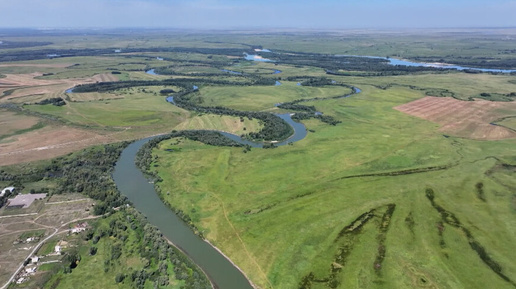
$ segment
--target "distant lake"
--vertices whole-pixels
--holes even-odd
[[[273,62],[275,61],[265,58],[264,58],[259,55],[251,54],[247,54],[246,52],[245,57],[245,59],[248,60],[252,61],[265,62]]]
[[[335,56],[348,57],[357,57],[379,59],[384,59],[388,61],[390,65],[397,65],[417,67],[429,67],[445,69],[455,69],[460,71],[464,70],[468,70],[468,69],[481,71],[486,72],[494,72],[507,73],[516,72],[516,70],[498,69],[476,68],[443,63],[432,63],[416,62],[408,60],[393,58],[382,57],[376,56],[369,56],[347,55],[337,55]]]
[[[155,71],[155,69],[149,69],[151,70],[147,70],[146,73],[150,75],[158,75]]]

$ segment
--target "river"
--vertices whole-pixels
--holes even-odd
[[[469,67],[457,65],[442,63],[428,63],[416,62],[408,60],[403,59],[391,58],[376,56],[345,55],[334,55],[340,57],[351,57],[366,58],[383,59],[388,61],[388,64],[395,66],[398,65],[405,66],[426,67],[430,67],[444,69],[453,69],[461,71],[466,70],[476,70],[484,72],[488,72],[509,73],[516,72],[516,70],[512,69],[495,69],[481,68]],[[259,55],[249,54],[245,54],[245,59],[247,60],[263,62],[276,62],[270,59],[264,58]]]
[[[218,250],[200,238],[169,208],[162,202],[154,188],[135,164],[135,158],[138,151],[152,137],[134,142],[124,149],[115,167],[113,178],[120,192],[131,201],[136,209],[146,216],[149,222],[160,229],[164,236],[189,256],[208,276],[216,288],[227,289],[253,289],[252,285],[240,270]],[[303,124],[295,122],[291,119],[291,114],[275,114],[293,127],[294,133],[289,139],[274,144],[278,146],[286,145],[304,139],[307,134],[306,128]],[[232,134],[221,132],[225,136],[242,144],[248,144],[254,147],[263,147],[263,143],[249,141]]]
[[[383,59],[388,61],[390,65],[396,66],[397,65],[405,66],[422,67],[429,67],[445,69],[453,69],[461,71],[466,70],[476,70],[484,72],[492,72],[507,73],[516,72],[516,70],[504,69],[496,69],[478,68],[462,66],[450,64],[442,63],[430,63],[416,62],[408,60],[403,59],[391,58],[376,56],[370,56],[348,55],[334,55],[340,57],[359,57],[364,58]]]
[[[124,149],[115,166],[113,177],[119,191],[129,199],[137,210],[147,217],[148,221],[159,229],[163,235],[192,259],[206,274],[216,288],[225,289],[252,289],[253,287],[243,272],[217,249],[199,237],[169,208],[162,202],[154,188],[135,164],[135,158],[139,149],[153,137],[135,141]],[[290,113],[276,115],[286,121],[294,130],[293,135],[286,140],[274,144],[277,146],[283,146],[304,139],[307,134],[306,127],[301,123],[293,121]],[[242,144],[247,144],[253,147],[263,147],[263,143],[249,141],[232,134],[221,132],[225,136]],[[174,104],[173,96],[166,98],[169,103]],[[360,92],[359,88],[355,88],[356,93]]]
[[[159,228],[165,237],[182,250],[206,273],[216,288],[225,289],[251,289],[253,288],[243,273],[236,268],[233,264],[218,251],[208,243],[197,236],[193,232],[182,220],[177,217],[175,213],[162,202],[154,189],[154,185],[149,182],[135,164],[135,157],[140,147],[152,138],[147,138],[133,143],[124,149],[115,167],[113,178],[120,192],[128,198],[133,204],[136,209],[146,216],[150,223]]]

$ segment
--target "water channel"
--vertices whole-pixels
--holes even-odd
[[[432,63],[416,62],[408,60],[403,59],[391,58],[376,56],[369,56],[347,55],[335,55],[338,57],[358,57],[365,58],[382,59],[387,60],[389,65],[393,65],[394,66],[399,65],[403,66],[424,67],[430,67],[444,69],[453,69],[461,71],[466,70],[476,70],[484,72],[492,72],[507,73],[516,72],[516,70],[504,69],[496,69],[478,68],[462,66],[450,64],[442,63]]]
[[[149,182],[135,164],[135,158],[138,151],[152,137],[131,143],[123,152],[115,167],[113,178],[120,192],[132,202],[136,209],[146,216],[150,223],[158,227],[165,237],[186,253],[208,276],[218,289],[240,289],[253,288],[242,272],[217,250],[208,243],[199,238],[182,220],[178,218],[172,210],[165,206],[154,189],[154,185]],[[289,139],[274,144],[278,147],[304,139],[307,134],[305,126],[292,120],[291,114],[275,114],[293,127],[294,133]],[[249,141],[232,134],[221,132],[225,136],[242,144],[247,144],[256,148],[263,147],[263,143]],[[168,97],[167,101],[173,104],[173,97]]]
[[[160,229],[164,236],[187,254],[208,276],[216,288],[225,289],[251,289],[253,288],[245,276],[226,258],[218,251],[208,243],[197,236],[193,232],[183,221],[176,216],[174,212],[163,203],[154,189],[154,185],[149,182],[135,164],[135,157],[140,147],[152,138],[148,138],[134,142],[124,149],[115,167],[113,178],[120,192],[128,198],[133,204],[136,209],[146,216],[149,222]]]
[[[252,285],[242,272],[227,258],[214,247],[200,238],[160,200],[152,184],[145,178],[143,174],[135,165],[135,156],[139,149],[152,138],[147,138],[131,143],[123,152],[115,167],[113,178],[120,192],[132,202],[136,209],[145,215],[150,223],[158,227],[165,237],[186,253],[208,276],[216,288],[225,289],[253,289]],[[294,134],[288,139],[274,144],[280,146],[298,141],[306,137],[307,132],[305,126],[292,120],[291,114],[276,114],[294,128]],[[263,147],[262,143],[249,141],[232,134],[221,132],[225,136],[240,143],[249,145],[253,147]],[[411,64],[422,66],[427,64],[409,62],[405,61],[401,63],[391,59],[391,65],[407,65]],[[271,61],[263,58],[257,58],[253,55],[247,55],[247,59],[258,61]],[[511,72],[515,70],[482,70],[484,71]],[[174,104],[173,97],[168,97],[167,101]],[[147,73],[156,75],[155,71],[151,69]],[[356,93],[360,93],[360,89],[354,88]],[[457,69],[459,66],[447,67]],[[459,67],[463,69],[471,69],[464,67]]]
[[[184,252],[205,272],[216,288],[225,289],[249,289],[253,288],[249,281],[241,271],[219,251],[193,233],[193,231],[179,219],[171,209],[164,205],[154,188],[135,164],[135,158],[138,151],[151,137],[134,142],[124,149],[115,167],[113,178],[120,192],[131,201],[136,209],[146,216],[150,223],[159,228],[163,235]],[[292,120],[291,114],[275,114],[292,126],[294,133],[289,139],[274,144],[280,146],[295,142],[305,138],[307,134],[305,126]],[[263,147],[263,143],[249,141],[232,134],[221,132],[225,136],[242,144],[247,144],[255,148]],[[166,101],[175,105],[173,97],[169,96]]]

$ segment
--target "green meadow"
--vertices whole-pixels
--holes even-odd
[[[147,126],[168,127],[176,125],[180,122],[181,117],[185,118],[188,113],[166,102],[164,97],[147,88],[146,91],[125,92],[122,98],[116,98],[110,99],[110,95],[105,95],[106,99],[102,101],[101,97],[94,95],[92,101],[68,102],[66,106],[40,105],[33,105],[27,107],[35,112],[52,115],[60,118],[69,123],[97,127],[115,127],[130,126],[143,127]]]
[[[343,123],[331,127],[312,119],[304,123],[311,131],[305,139],[292,145],[269,150],[254,149],[245,155],[240,149],[213,147],[187,141],[165,141],[154,152],[157,158],[154,166],[163,180],[159,185],[165,199],[176,207],[188,213],[210,241],[220,248],[262,288],[410,288],[423,287],[446,288],[513,288],[513,284],[506,281],[482,260],[461,228],[445,221],[426,195],[427,188],[435,191],[435,203],[454,215],[501,268],[501,273],[513,280],[516,275],[515,255],[512,249],[515,207],[514,200],[514,183],[505,183],[511,171],[500,171],[499,167],[514,166],[514,140],[478,141],[443,136],[437,124],[403,114],[391,108],[422,97],[421,92],[396,85],[385,90],[361,85],[362,93],[349,98],[310,102],[320,110],[339,119]],[[373,217],[352,234],[342,234],[346,227],[371,210]],[[386,213],[388,205],[395,205],[391,217]],[[482,198],[477,187],[480,182],[482,186]],[[311,286],[300,287],[304,280]]]
[[[516,253],[513,249],[516,238],[516,139],[509,136],[516,130],[516,119],[512,102],[484,115],[481,106],[462,121],[478,117],[471,125],[498,125],[510,131],[497,140],[469,139],[467,133],[459,134],[450,129],[443,133],[439,124],[403,113],[393,108],[427,96],[452,97],[461,101],[474,101],[479,98],[495,101],[511,101],[516,90],[515,74],[468,73],[455,71],[389,71],[391,76],[362,76],[380,75],[386,71],[373,65],[360,71],[347,70],[340,57],[334,59],[339,75],[329,74],[315,61],[309,65],[245,61],[242,54],[260,46],[281,53],[326,60],[327,54],[390,56],[420,61],[435,61],[469,65],[512,59],[513,42],[501,40],[506,30],[497,30],[491,34],[458,32],[451,34],[428,32],[384,33],[333,32],[318,34],[301,32],[258,34],[246,33],[218,34],[166,32],[162,31],[118,36],[103,34],[35,37],[31,40],[54,42],[44,48],[87,50],[93,48],[110,49],[106,54],[14,62],[23,66],[0,66],[0,74],[45,73],[38,79],[67,79],[51,93],[36,93],[37,86],[15,88],[16,93],[27,89],[27,94],[11,101],[0,99],[2,105],[31,120],[25,127],[5,127],[4,137],[26,133],[50,124],[121,134],[115,140],[140,138],[176,130],[224,130],[240,135],[261,130],[265,123],[256,119],[189,111],[167,103],[160,90],[173,89],[177,96],[189,95],[189,102],[198,106],[225,107],[240,111],[288,112],[275,105],[302,99],[299,105],[309,106],[341,122],[331,126],[315,118],[302,120],[308,131],[307,138],[286,146],[270,149],[217,147],[182,138],[162,141],[154,151],[150,169],[159,176],[156,181],[163,200],[184,213],[207,239],[238,265],[258,288],[292,289],[378,288],[516,288]],[[106,235],[96,245],[90,239],[79,242],[78,249],[83,257],[79,266],[68,275],[48,264],[41,270],[56,271],[46,288],[119,288],[132,288],[130,272],[144,268],[156,269],[157,261],[146,262],[135,254],[143,245],[139,230],[128,230],[119,260],[111,260],[117,238]],[[99,74],[120,81],[134,81],[134,86],[107,92],[65,93],[64,86]],[[169,86],[141,86],[140,80],[193,79],[200,82],[198,91],[186,94],[191,87]],[[121,212],[95,223],[95,232],[101,234]],[[37,183],[27,183],[24,191],[55,187],[55,183],[45,180]],[[49,97],[62,97],[67,105],[59,106],[34,104]],[[144,72],[152,68],[163,68],[171,75],[151,75]],[[158,288],[181,288],[184,282],[169,278],[169,285]],[[264,79],[281,81],[281,85],[249,85],[254,81],[265,84]],[[323,86],[302,86],[297,84],[306,80],[327,84]],[[361,93],[344,98],[336,98],[352,93],[351,86],[361,88]],[[116,284],[115,276],[126,273],[126,280]],[[94,245],[98,250],[96,255],[89,255],[87,250]],[[240,72],[244,75],[225,74],[221,69]],[[174,264],[164,260],[171,276]],[[141,288],[154,288],[152,282],[146,282]],[[125,53],[129,49],[143,49],[139,52]],[[38,51],[41,47],[30,47],[27,51]],[[323,78],[337,82],[330,86]],[[171,46],[185,51],[170,51]]]
[[[300,86],[295,82],[284,82],[278,86],[248,86],[244,87],[238,86],[213,86],[202,88],[197,98],[202,98],[202,105],[207,106],[223,106],[239,110],[252,111],[259,111],[274,108],[274,105],[278,103],[287,102],[299,99],[304,99],[317,97],[324,98],[328,98],[338,96],[342,96],[351,93],[351,89],[345,87],[333,86],[321,88],[322,87],[314,87]]]

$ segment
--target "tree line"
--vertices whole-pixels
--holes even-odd
[[[92,230],[87,233],[85,237],[95,248],[90,248],[89,252],[95,254],[97,250],[95,246],[101,238],[109,238],[117,240],[111,251],[110,258],[104,265],[108,271],[125,250],[125,245],[128,240],[129,227],[133,233],[138,234],[137,254],[149,262],[143,269],[134,271],[118,276],[114,282],[120,282],[128,277],[136,288],[143,288],[145,282],[149,280],[158,286],[167,286],[169,278],[166,263],[170,260],[174,267],[173,271],[176,279],[185,281],[184,289],[211,288],[211,284],[201,270],[181,252],[169,244],[156,227],[149,224],[145,217],[132,208],[127,206],[129,202],[126,197],[120,194],[111,176],[115,165],[123,149],[127,146],[128,142],[112,144],[90,148],[65,156],[53,159],[49,163],[39,166],[27,167],[15,172],[11,169],[7,168],[0,170],[0,181],[8,181],[18,189],[22,189],[24,183],[46,180],[56,183],[56,187],[49,190],[49,194],[64,194],[72,192],[81,193],[98,201],[93,210],[94,214],[107,216],[115,219],[108,227],[94,226]],[[66,265],[62,268],[65,273],[73,270],[81,258],[79,252],[71,250],[65,257]]]
[[[108,226],[101,224],[96,226],[84,234],[84,238],[91,246],[89,252],[95,254],[97,250],[96,244],[104,238],[111,242],[109,253],[104,256],[104,271],[108,272],[119,264],[119,259],[123,256],[130,256],[136,253],[143,261],[143,268],[130,270],[116,275],[113,282],[119,283],[125,280],[130,280],[134,287],[140,289],[145,288],[145,284],[149,281],[153,283],[155,288],[169,285],[170,272],[176,280],[184,280],[183,289],[191,289],[212,288],[211,284],[205,275],[191,260],[175,247],[169,244],[162,234],[155,226],[151,225],[145,217],[135,209],[131,207],[123,207],[115,214],[108,217]],[[173,269],[169,271],[169,264],[173,265]],[[131,234],[136,237],[130,238]]]
[[[200,84],[231,85],[271,85],[275,83],[275,80],[265,78],[255,77],[251,83],[247,84],[222,80],[204,79],[206,78],[193,79],[189,78],[185,79],[175,79],[142,81],[131,81],[103,82],[91,84],[80,85],[74,88],[74,93],[89,92],[106,92],[124,88],[139,86],[175,86],[183,88],[183,91],[173,94],[175,105],[184,109],[197,112],[240,117],[246,117],[250,119],[256,118],[262,121],[264,125],[261,131],[249,133],[248,137],[255,140],[273,141],[288,138],[293,132],[292,128],[283,120],[271,113],[265,112],[240,111],[220,106],[201,106],[193,101],[198,91],[192,87]]]
[[[119,49],[117,48],[103,48],[99,49],[45,49],[29,50],[7,51],[0,54],[0,62],[30,60],[45,59],[51,57],[67,57],[90,56],[115,55],[120,55],[114,51]],[[243,56],[243,50],[239,48],[208,48],[186,47],[156,47],[154,48],[130,48],[122,49],[119,53],[143,53],[147,52],[152,53],[193,53],[213,55]],[[36,45],[40,46],[41,44]]]

